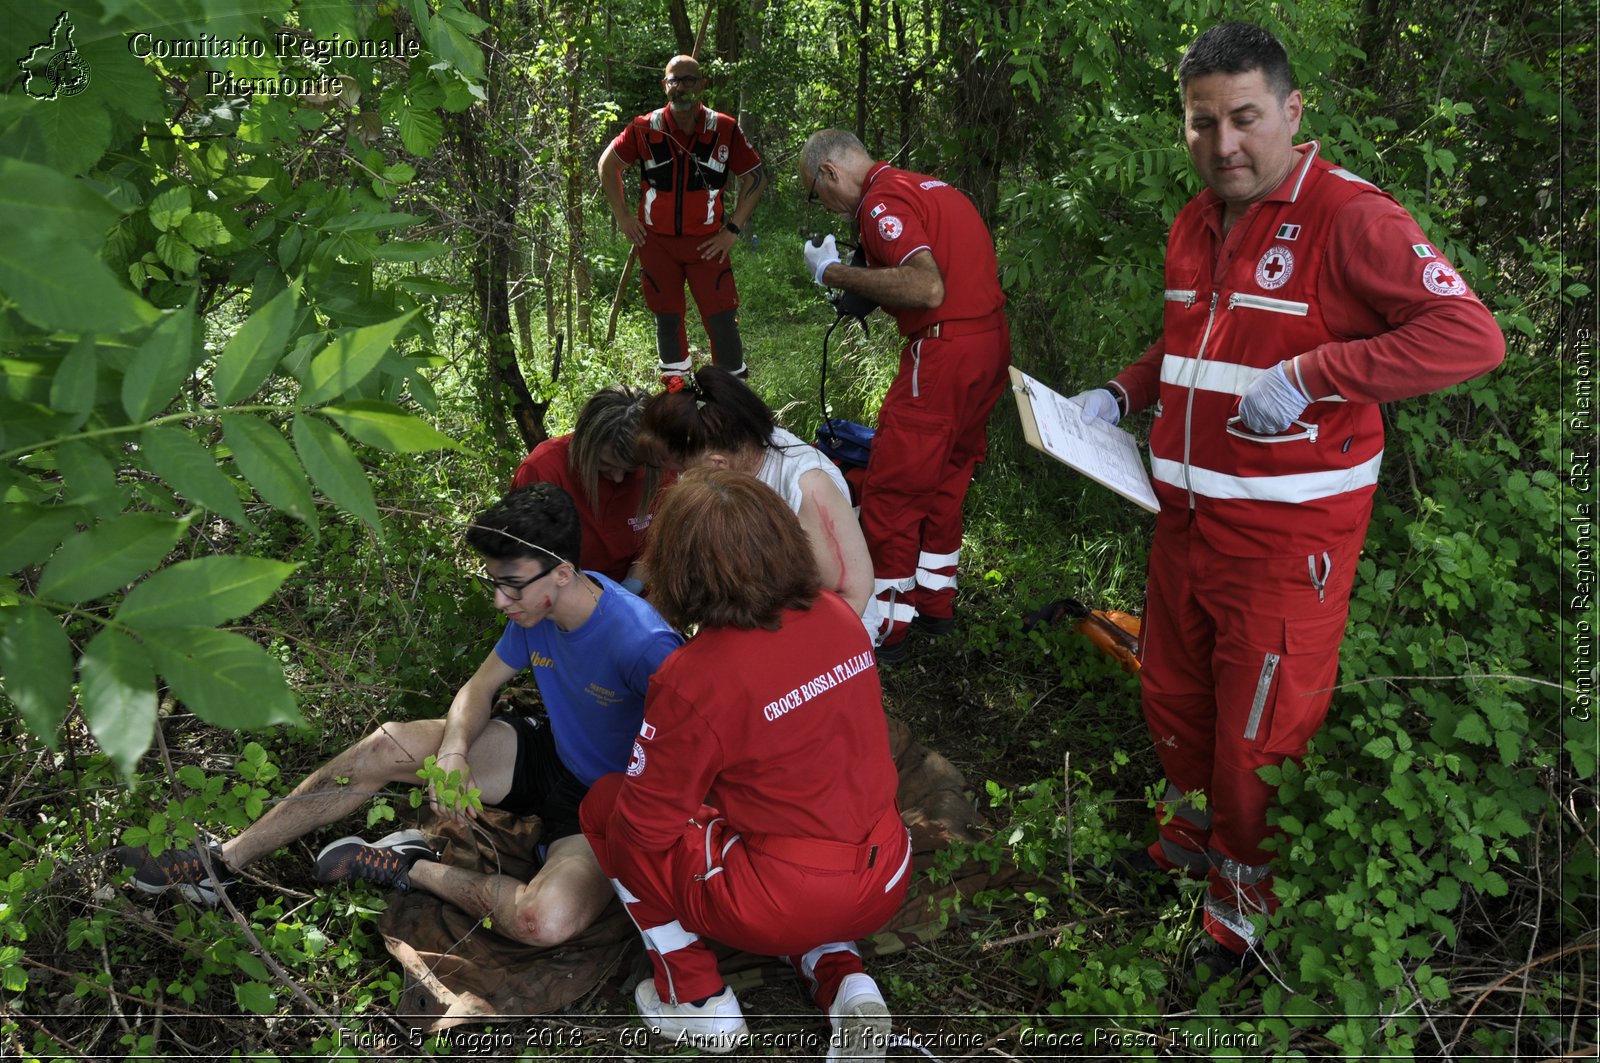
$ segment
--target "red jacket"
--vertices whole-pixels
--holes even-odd
[[[1365,531],[1383,449],[1383,428],[1376,402],[1418,394],[1473,377],[1500,363],[1505,345],[1493,318],[1395,201],[1374,186],[1318,157],[1315,143],[1298,148],[1302,156],[1283,183],[1222,235],[1222,202],[1209,190],[1188,204],[1172,225],[1167,252],[1163,340],[1112,382],[1129,412],[1160,399],[1150,441],[1152,471],[1164,514],[1194,510],[1203,534],[1217,550],[1240,557],[1291,554]],[[1239,397],[1260,372],[1299,356],[1290,378],[1314,399],[1291,429],[1267,442],[1235,423]]]
[[[900,267],[918,251],[929,251],[939,269],[945,286],[945,300],[936,308],[884,307],[896,320],[900,334],[908,336],[936,323],[979,320],[998,315],[1006,302],[1000,286],[994,241],[976,208],[961,190],[933,177],[894,168],[880,161],[868,172],[856,219],[870,266]]]
[[[652,515],[639,513],[643,489],[643,470],[635,467],[618,484],[602,478],[597,483],[596,497],[585,494],[578,471],[572,465],[570,454],[573,435],[567,434],[546,440],[529,453],[516,470],[511,487],[515,489],[539,482],[550,482],[560,487],[572,497],[579,517],[582,532],[580,564],[583,568],[599,572],[619,582],[626,578],[630,566],[641,554]]]
[[[714,806],[741,833],[859,844],[893,807],[899,778],[890,753],[879,678],[869,639],[853,609],[834,593],[823,591],[809,610],[784,612],[779,630],[704,629],[665,660],[650,679],[644,722],[612,820],[618,839],[644,852],[664,851],[679,841],[685,824],[705,803]]]
[[[722,192],[731,175],[743,175],[762,163],[733,118],[700,105],[697,128],[686,134],[678,129],[667,107],[634,118],[611,144],[621,160],[642,165],[642,190],[638,208],[639,216],[649,232],[677,236],[703,236],[721,229],[723,222]]]

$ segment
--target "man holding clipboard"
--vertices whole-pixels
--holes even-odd
[[[1151,553],[1142,642],[1142,708],[1168,780],[1157,842],[1133,858],[1135,865],[1207,879],[1206,931],[1194,975],[1201,980],[1258,965],[1256,916],[1275,910],[1266,813],[1274,792],[1256,772],[1302,755],[1328,711],[1356,564],[1366,531],[1384,443],[1378,403],[1425,394],[1486,372],[1502,360],[1505,343],[1492,316],[1399,204],[1367,181],[1323,159],[1315,142],[1294,145],[1303,106],[1281,42],[1261,27],[1229,22],[1200,34],[1178,67],[1188,149],[1207,188],[1178,214],[1168,238],[1162,338],[1103,387],[1075,396],[1083,418],[1115,425],[1122,417],[1155,404],[1150,461],[1159,510]]]

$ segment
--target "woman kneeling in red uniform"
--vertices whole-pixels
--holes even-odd
[[[802,974],[833,1025],[828,1058],[883,1058],[889,1033],[889,1013],[853,942],[882,928],[902,904],[910,872],[910,844],[895,801],[897,785],[870,639],[848,603],[820,587],[816,566],[796,516],[772,490],[748,473],[698,468],[686,473],[660,504],[645,557],[652,576],[652,602],[671,624],[698,633],[666,659],[650,680],[644,719],[627,772],[600,777],[581,806],[582,829],[646,942],[655,976],[636,987],[640,1015],[656,1033],[717,1052],[737,1048],[747,1031],[739,1006],[701,935],[757,954],[783,956]]]

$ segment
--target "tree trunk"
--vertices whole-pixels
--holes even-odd
[[[860,0],[856,34],[857,60],[856,108],[855,135],[863,144],[867,143],[866,131],[867,113],[869,102],[869,62],[870,50],[868,34],[871,10],[871,0]]]
[[[686,8],[686,0],[670,0],[668,11],[669,20],[677,48],[678,54],[692,54],[695,40],[695,32],[689,15]],[[665,57],[661,65],[665,67]]]

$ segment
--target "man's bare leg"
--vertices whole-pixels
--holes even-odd
[[[309,775],[290,795],[273,805],[258,821],[221,846],[224,861],[235,871],[313,830],[345,817],[390,785],[420,782],[417,774],[428,756],[436,754],[444,732],[443,719],[386,723]],[[485,805],[503,799],[510,787],[516,751],[515,731],[503,721],[490,721],[468,752],[473,784],[481,790]]]
[[[545,864],[529,883],[506,876],[474,872],[431,861],[418,861],[408,873],[411,886],[432,894],[476,916],[491,918],[493,929],[501,935],[530,945],[551,946],[564,942],[591,926],[613,896],[612,886],[600,868],[586,837],[580,834],[560,838],[550,845]]]

